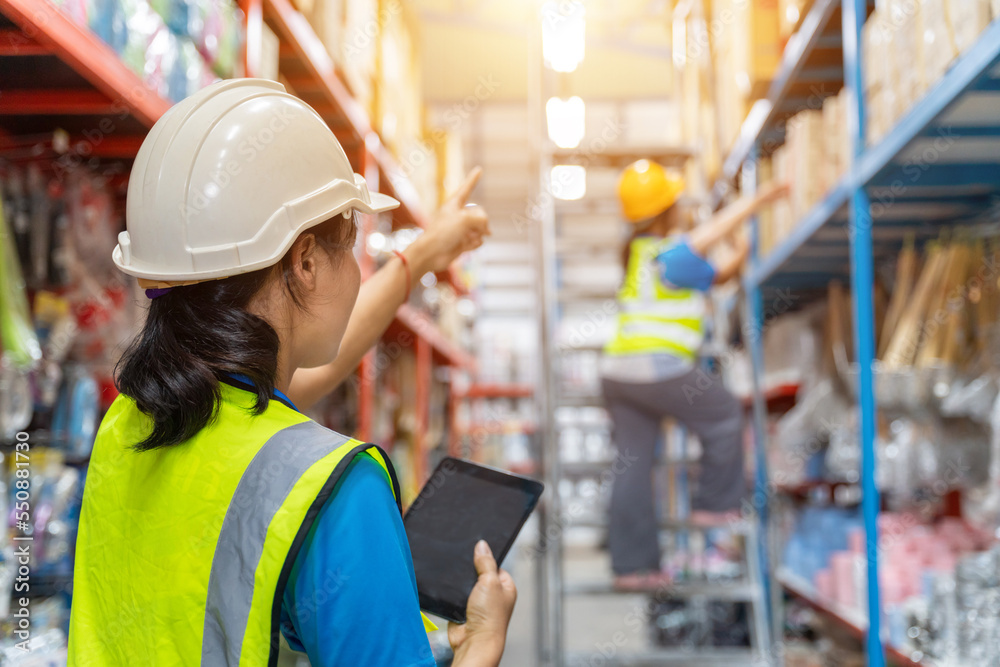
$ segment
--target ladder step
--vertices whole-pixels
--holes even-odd
[[[618,460],[606,461],[577,461],[561,463],[561,471],[563,476],[577,476],[600,475],[606,472],[613,472],[622,465]],[[654,462],[654,467],[670,469],[692,466],[700,463],[696,458],[687,460],[671,460]]]
[[[560,395],[556,400],[557,407],[599,407],[603,408],[605,406],[603,398],[598,395],[594,395],[580,394],[576,395],[570,394]]]
[[[749,535],[757,529],[752,521],[742,520],[733,524],[728,524],[720,526],[702,526],[687,522],[669,519],[660,521],[660,528],[664,530],[679,531],[704,532],[712,530],[724,530],[743,535]],[[572,519],[571,526],[595,528],[605,528],[607,524],[606,517],[588,516],[581,516]]]
[[[740,581],[730,583],[716,582],[691,582],[677,583],[648,591],[624,591],[616,589],[611,581],[596,581],[592,582],[565,583],[563,588],[564,594],[576,596],[599,595],[652,595],[666,599],[703,597],[715,600],[739,601],[758,604],[763,602],[763,591],[760,586]]]
[[[750,649],[741,649],[707,648],[703,650],[682,648],[629,652],[613,645],[608,647],[603,654],[599,648],[589,652],[567,652],[565,663],[569,667],[590,667],[597,664],[606,666],[635,667],[657,666],[726,667],[747,667],[765,663],[754,662],[760,657]]]

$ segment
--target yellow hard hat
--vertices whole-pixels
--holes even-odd
[[[685,187],[685,182],[681,176],[652,161],[643,159],[633,163],[626,168],[619,180],[618,191],[625,218],[633,224],[649,219],[668,209],[678,200]]]

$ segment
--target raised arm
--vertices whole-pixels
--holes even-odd
[[[734,246],[727,254],[722,261],[718,264],[713,283],[717,285],[724,284],[739,274],[740,271],[749,254],[750,247],[748,238],[744,235],[739,235],[735,241]]]
[[[764,205],[786,195],[788,191],[787,185],[781,184],[769,184],[761,189],[756,195],[749,197],[743,197],[718,212],[707,222],[697,226],[688,235],[688,242],[694,252],[703,256],[720,240],[728,236],[743,222]]]
[[[376,344],[390,324],[405,297],[406,285],[406,269],[400,259],[394,258],[362,284],[337,357],[333,362],[324,366],[295,370],[288,392],[289,398],[301,409],[307,409],[343,382],[359,364],[367,351]],[[486,214],[481,207],[465,207],[468,197],[481,176],[482,170],[478,167],[471,172],[455,194],[438,209],[430,228],[402,252],[407,259],[414,284],[427,272],[443,271],[461,254],[480,246],[490,231]]]

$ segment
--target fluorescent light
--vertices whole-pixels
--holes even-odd
[[[584,58],[585,38],[585,11],[583,2],[564,0],[557,2],[546,2],[542,8],[543,34],[543,56],[546,66],[558,72],[573,72]]]
[[[565,100],[555,97],[550,98],[546,104],[546,113],[549,138],[560,148],[574,148],[580,144],[585,132],[585,105],[581,97],[575,96]]]
[[[579,200],[586,194],[586,168],[578,165],[556,165],[551,168],[549,184],[551,194],[556,198],[562,200]]]

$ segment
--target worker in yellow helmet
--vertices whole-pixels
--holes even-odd
[[[412,561],[400,514],[398,485],[390,460],[380,448],[328,430],[301,412],[350,373],[392,320],[411,283],[424,272],[442,270],[462,252],[477,247],[490,229],[484,212],[464,204],[478,177],[478,169],[441,210],[432,227],[362,286],[353,248],[360,214],[377,214],[399,206],[393,198],[369,191],[328,126],[314,110],[272,80],[236,79],[213,84],[173,107],[153,126],[136,156],[128,186],[126,224],[111,258],[122,272],[138,278],[151,302],[143,327],[115,369],[119,394],[100,425],[86,479],[76,552],[68,661],[73,667],[275,666],[282,636],[315,666],[430,667],[436,664],[426,632],[433,624],[421,615]],[[457,666],[499,665],[516,592],[513,580],[498,567],[485,540],[473,549],[478,579],[468,601],[467,624],[448,627]]]
[[[620,179],[618,191],[624,216],[631,227],[631,236],[624,250],[625,280],[618,294],[616,332],[605,347],[601,362],[602,388],[618,449],[635,462],[614,479],[610,506],[609,543],[616,586],[624,590],[655,588],[670,580],[661,570],[657,514],[654,505],[652,469],[662,419],[673,416],[699,437],[703,452],[698,487],[692,499],[692,519],[703,524],[724,523],[737,510],[745,492],[742,439],[743,418],[741,406],[718,379],[697,371],[696,364],[703,340],[707,293],[714,284],[722,284],[737,275],[748,254],[747,235],[738,233],[741,224],[762,205],[784,194],[785,188],[769,187],[753,198],[740,199],[688,233],[683,232],[683,213],[678,203],[686,187],[682,178],[653,162],[642,159],[626,168]],[[716,265],[707,258],[714,249],[731,240],[729,255]]]

